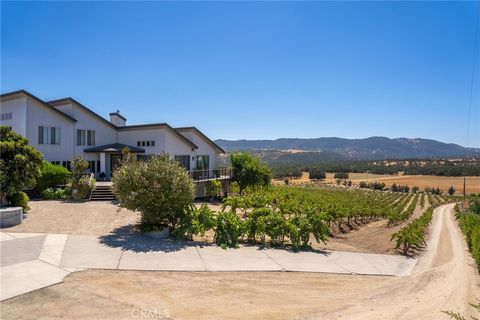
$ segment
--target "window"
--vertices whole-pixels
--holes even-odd
[[[95,173],[96,165],[95,166],[96,161],[88,161],[90,165],[90,171],[91,173]]]
[[[79,129],[77,129],[77,145],[85,145],[85,130]]]
[[[38,144],[45,144],[60,145],[61,135],[61,128],[59,127],[53,127],[39,126],[38,129]]]
[[[100,172],[100,161],[97,161],[97,172]]]
[[[148,147],[153,147],[155,146],[155,142],[154,140],[151,140],[147,141],[137,141],[137,146],[140,147],[140,146],[145,147],[145,146]]]
[[[48,144],[48,127],[40,126],[38,128],[38,144]]]
[[[188,171],[190,171],[190,156],[188,155],[176,155],[175,157],[174,155],[174,160],[180,163],[180,165]]]
[[[7,113],[2,113],[1,115],[1,119],[2,121],[7,120],[11,120],[13,117],[11,112]]]
[[[209,156],[207,155],[198,155],[196,161],[196,169],[199,170],[208,170],[209,168]]]
[[[93,130],[87,130],[87,145],[90,146],[94,146],[95,144],[95,131]]]
[[[56,165],[60,165],[61,162],[59,161],[51,161],[52,164]]]
[[[59,145],[60,143],[60,128],[58,127],[51,127],[50,130],[50,144],[55,144]]]

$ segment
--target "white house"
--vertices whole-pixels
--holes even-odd
[[[45,160],[68,167],[74,155],[80,155],[90,162],[90,171],[97,176],[103,171],[109,177],[113,168],[118,164],[124,147],[128,147],[132,153],[136,153],[138,158],[143,158],[165,152],[178,161],[189,171],[198,173],[196,177],[212,176],[211,172],[217,167],[217,156],[225,151],[195,127],[174,128],[166,123],[157,123],[137,125],[127,125],[127,121],[118,111],[110,113],[110,119],[107,120],[90,109],[72,98],[67,98],[51,101],[44,101],[24,90],[1,94],[0,109],[1,113],[0,124],[9,126],[16,132],[27,138],[32,146],[43,153]]]

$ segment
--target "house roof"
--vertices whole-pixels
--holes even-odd
[[[0,95],[1,99],[11,97],[17,95],[24,95],[31,98],[36,101],[73,122],[77,122],[77,120],[71,116],[63,112],[55,107],[63,104],[72,103],[110,127],[119,131],[133,130],[153,128],[163,128],[167,130],[186,144],[192,147],[192,149],[198,149],[198,146],[180,133],[182,131],[194,131],[209,144],[221,153],[225,153],[224,150],[195,127],[185,127],[173,128],[167,123],[158,123],[135,125],[121,126],[117,126],[71,97],[62,98],[46,102],[26,91],[22,89],[17,91],[6,93]],[[118,113],[114,112],[109,115],[115,114],[117,115],[126,121],[126,119]],[[84,152],[96,152],[94,151],[85,151],[93,148],[87,148]]]
[[[186,138],[169,125],[166,123],[159,123],[136,125],[120,126],[116,126],[101,116],[82,104],[71,97],[66,98],[50,101],[48,103],[54,106],[57,106],[62,104],[69,103],[75,104],[82,109],[114,129],[121,131],[151,128],[156,128],[160,127],[168,130],[178,138],[188,145],[195,149],[199,148],[192,142]],[[113,112],[109,115],[117,115],[126,121],[126,119],[117,112]]]
[[[194,149],[198,149],[198,146],[178,132],[178,131],[166,123],[155,123],[151,124],[134,125],[124,126],[119,126],[116,128],[120,131],[135,130],[141,129],[156,128],[164,128],[166,129],[174,135],[185,143],[189,145]]]
[[[204,140],[214,148],[221,153],[226,153],[224,149],[222,148],[198,129],[196,127],[192,126],[193,127],[182,127],[174,128],[175,130],[179,132],[186,131],[193,131],[199,135]]]
[[[84,152],[88,153],[93,152],[122,152],[123,148],[128,148],[130,152],[137,153],[144,153],[145,151],[144,149],[137,147],[119,143],[111,143],[113,144],[109,144],[87,148],[84,149]]]
[[[64,98],[51,101],[47,102],[53,106],[57,106],[68,103],[74,104],[84,111],[88,113],[102,122],[112,128],[117,129],[117,127],[106,119],[82,104],[76,100],[70,97],[66,97],[68,98]]]
[[[74,118],[70,116],[59,110],[49,103],[44,101],[30,93],[22,89],[23,90],[19,90],[7,93],[1,94],[0,97],[2,100],[8,98],[12,97],[16,95],[23,95],[32,99],[38,102],[49,109],[59,114],[65,118],[73,122],[77,122],[78,121]]]

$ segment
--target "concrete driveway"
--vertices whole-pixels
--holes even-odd
[[[47,286],[62,282],[65,276],[72,272],[87,269],[182,271],[278,271],[311,272],[389,276],[410,276],[417,260],[400,256],[332,251],[311,251],[293,252],[282,249],[262,249],[257,246],[242,246],[237,249],[222,249],[218,246],[199,243],[167,240],[153,240],[142,235],[126,232],[115,233],[105,236],[0,232],[1,262],[1,284],[0,301]]]

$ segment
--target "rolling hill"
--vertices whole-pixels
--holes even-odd
[[[480,156],[480,148],[466,148],[456,144],[450,143],[445,143],[434,140],[417,138],[413,139],[403,138],[372,137],[363,139],[349,139],[333,137],[325,137],[321,138],[306,139],[296,138],[284,138],[273,140],[227,140],[219,139],[214,141],[227,151],[231,151],[248,150],[257,152],[261,150],[291,150],[308,152],[308,157],[312,157],[315,153],[317,160],[325,156],[329,160],[345,159],[352,160],[371,160],[394,159],[427,158],[456,157],[463,157],[468,154],[470,156]],[[303,157],[302,155],[298,155],[290,157]]]

